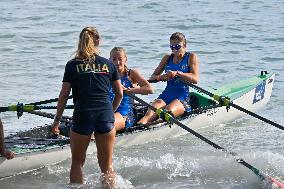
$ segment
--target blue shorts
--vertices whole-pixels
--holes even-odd
[[[94,132],[96,133],[100,133],[102,134],[110,132],[114,127],[114,124],[111,122],[95,122],[83,123],[77,124],[74,122],[73,122],[71,127],[72,131],[82,135],[90,135]]]
[[[173,101],[176,99],[178,99],[183,105],[185,109],[185,112],[190,112],[192,109],[190,103],[190,97],[189,95],[177,96],[163,92],[162,95],[161,93],[157,99],[159,99],[163,100],[166,104],[167,105],[168,105]]]
[[[124,113],[122,112],[118,112],[121,114],[125,121],[125,128],[129,128],[129,127],[133,126],[133,125],[135,121],[134,115],[133,112]]]

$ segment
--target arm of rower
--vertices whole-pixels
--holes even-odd
[[[150,78],[150,80],[163,80],[163,77],[162,79],[161,75],[164,70],[169,57],[171,56],[169,55],[165,55],[162,59],[160,63],[156,69],[154,71]]]
[[[60,132],[59,129],[60,121],[62,117],[67,101],[71,90],[71,83],[67,82],[63,82],[62,84],[62,88],[59,95],[57,106],[57,111],[55,116],[54,121],[52,125],[52,130],[51,128],[52,133],[57,134],[61,133]]]
[[[177,75],[178,76],[182,78],[184,80],[194,84],[198,84],[197,83],[199,79],[199,62],[198,58],[196,54],[192,53],[190,56],[189,60],[190,72],[188,73],[178,72]]]
[[[132,69],[130,72],[130,78],[133,83],[136,83],[140,86],[128,89],[128,92],[135,94],[143,94],[141,95],[153,94],[153,89],[149,82],[136,70]]]
[[[121,102],[123,95],[123,91],[122,87],[121,82],[120,80],[116,80],[112,82],[112,87],[115,94],[115,97],[114,97],[112,105],[113,105],[113,111],[115,112],[119,106]]]
[[[71,90],[71,83],[67,82],[63,82],[62,84],[62,88],[60,92],[59,99],[58,97],[57,111],[56,116],[54,121],[57,122],[59,122],[63,114],[65,107],[67,103],[68,98]]]

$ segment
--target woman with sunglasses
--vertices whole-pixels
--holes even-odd
[[[186,111],[190,111],[191,109],[190,104],[189,87],[186,82],[197,84],[199,76],[199,62],[196,54],[186,51],[186,39],[184,35],[180,32],[176,32],[171,35],[170,40],[170,46],[172,53],[169,55],[165,55],[158,66],[154,71],[150,79],[153,80],[163,81],[167,81],[167,85],[165,89],[153,103],[152,105],[156,108],[165,108],[165,110],[170,112],[173,116],[177,117],[181,115]],[[146,124],[154,121],[159,117],[152,110],[148,110],[144,117],[137,123],[142,124]],[[166,73],[162,74],[164,70]]]

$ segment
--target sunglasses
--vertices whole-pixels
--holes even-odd
[[[183,45],[178,44],[176,45],[170,45],[171,50],[175,50],[174,49],[178,51],[182,46]]]

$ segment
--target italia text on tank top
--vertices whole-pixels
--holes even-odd
[[[123,98],[116,112],[118,112],[122,114],[123,115],[125,115],[131,112],[132,112],[133,100],[133,99],[126,94],[124,92]],[[131,81],[130,82],[128,75],[130,74],[126,74],[121,77],[121,83],[125,88],[129,88],[133,87]],[[110,92],[111,99],[112,101],[114,97],[114,93],[111,87]],[[130,70],[127,72],[130,73]]]
[[[184,56],[182,60],[178,63],[177,64],[173,62],[173,55],[170,56],[167,62],[165,69],[165,73],[168,71],[177,71],[187,73],[191,72],[190,71],[190,67],[188,64],[188,60],[190,56],[190,54],[188,51]],[[172,79],[168,81],[167,80],[167,85],[165,91],[171,91],[172,94],[175,94],[179,96],[186,95],[189,93],[189,86],[177,77],[176,77]]]

